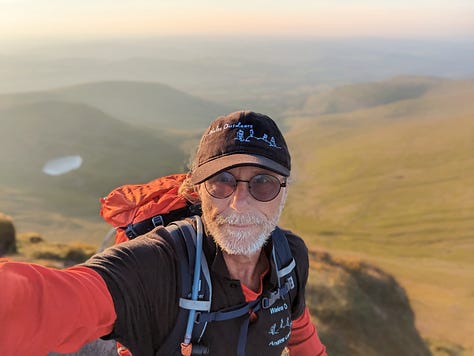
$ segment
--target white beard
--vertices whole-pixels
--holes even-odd
[[[229,254],[236,255],[249,255],[259,251],[265,244],[276,226],[280,216],[283,205],[273,217],[268,217],[263,214],[258,212],[238,213],[236,212],[219,214],[213,218],[208,216],[205,210],[203,210],[203,220],[205,221],[208,232],[212,237],[218,246],[224,251]],[[252,227],[239,230],[238,227],[231,225],[252,225]]]

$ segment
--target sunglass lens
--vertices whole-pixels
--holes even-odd
[[[233,175],[228,172],[223,172],[216,175],[207,180],[205,184],[206,189],[210,195],[214,197],[219,199],[223,199],[228,197],[235,191],[236,181]]]
[[[260,201],[266,202],[272,200],[277,196],[280,191],[281,185],[280,181],[275,177],[271,175],[261,174],[253,177],[249,182],[249,186],[250,194],[256,199]]]

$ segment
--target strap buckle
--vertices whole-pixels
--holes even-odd
[[[262,307],[265,309],[267,309],[273,305],[280,296],[279,290],[275,290],[273,293],[272,291],[270,295],[271,296],[262,298]]]
[[[161,226],[163,225],[164,227],[164,220],[162,216],[163,215],[155,215],[151,220],[154,227]]]
[[[126,235],[130,240],[133,239],[138,236],[137,232],[134,230],[133,225],[132,223],[126,227],[125,232]]]

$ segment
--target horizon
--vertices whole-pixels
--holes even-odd
[[[133,38],[109,38],[82,40],[21,41],[0,47],[0,76],[4,79],[0,84],[0,94],[52,89],[77,84],[101,81],[141,81],[161,83],[193,95],[223,102],[228,96],[255,103],[260,92],[263,96],[278,92],[305,92],[322,89],[331,86],[386,79],[396,76],[433,76],[447,78],[473,78],[474,40],[402,38],[359,37],[343,38],[318,37],[306,35],[296,36],[254,36],[234,35],[230,36],[177,35]],[[258,87],[251,83],[259,82]]]

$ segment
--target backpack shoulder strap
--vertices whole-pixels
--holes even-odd
[[[293,257],[286,237],[283,231],[277,226],[271,235],[273,244],[272,255],[273,260],[276,267],[276,271],[278,279],[278,288],[267,297],[262,298],[262,308],[269,308],[279,298],[289,297],[291,305],[292,299],[291,292],[296,290],[295,286],[296,276],[295,271],[296,263]]]
[[[278,227],[272,232],[273,248],[273,257],[277,267],[277,272],[279,279],[284,277],[288,275],[292,272],[296,265],[295,261],[292,255],[286,236],[282,230]]]
[[[177,317],[173,328],[163,344],[155,355],[157,356],[174,355],[181,355],[180,348],[180,341],[189,339],[188,344],[192,340],[199,341],[203,334],[207,325],[206,323],[202,323],[198,324],[194,323],[196,316],[196,310],[209,311],[211,302],[212,290],[209,271],[207,264],[206,258],[202,256],[202,234],[196,234],[196,230],[190,222],[185,220],[170,223],[166,228],[173,238],[177,253],[181,280],[181,297],[179,303],[179,308]],[[199,229],[201,223],[199,216],[194,218]],[[207,300],[197,300],[201,297]]]
[[[193,269],[192,273],[187,275],[193,278],[192,283],[187,282],[187,287],[192,286],[190,293],[182,293],[179,303],[180,307],[188,310],[209,311],[210,309],[212,293],[210,274],[208,267],[206,258],[202,256],[202,241],[203,237],[202,232],[198,230],[202,228],[199,217],[194,217],[198,228],[197,234],[193,226],[189,222],[184,220],[174,222],[181,234],[185,240],[188,253],[188,270]],[[204,298],[206,300],[198,300]]]

